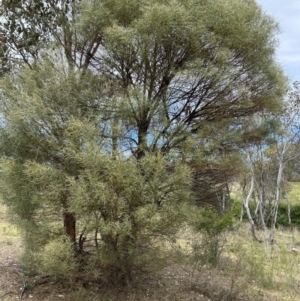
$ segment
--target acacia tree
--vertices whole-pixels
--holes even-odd
[[[93,254],[85,264],[100,268],[95,272],[104,271],[115,280],[130,281],[132,268],[143,261],[144,253],[151,247],[151,237],[170,237],[175,234],[184,217],[181,213],[180,207],[189,199],[191,180],[188,165],[179,163],[176,154],[170,154],[166,160],[161,154],[149,155],[138,161],[133,157],[126,156],[120,148],[117,153],[112,154],[112,139],[107,136],[101,120],[105,113],[105,108],[100,98],[101,88],[93,75],[85,76],[83,82],[81,73],[56,68],[48,60],[32,71],[26,67],[19,75],[3,80],[3,109],[6,124],[1,133],[2,142],[1,149],[3,156],[1,162],[1,190],[4,202],[20,217],[20,224],[25,232],[25,241],[27,245],[27,255],[43,253],[43,248],[57,242],[57,238],[66,234],[80,258],[83,254],[86,246]],[[93,241],[83,246],[85,234]],[[89,101],[93,108],[86,114],[86,105]],[[56,224],[63,215],[63,227]],[[52,252],[54,248],[47,247]],[[78,229],[76,234],[76,222]]]
[[[275,36],[278,25],[264,13],[254,1],[193,1],[145,1],[99,0],[95,1],[37,1],[33,11],[43,18],[50,18],[54,28],[43,28],[49,49],[39,48],[38,39],[32,44],[37,54],[30,56],[30,49],[24,48],[26,68],[16,69],[1,82],[2,91],[1,104],[4,120],[1,136],[3,199],[22,219],[32,247],[39,241],[41,246],[51,243],[54,238],[66,234],[79,254],[83,248],[83,230],[94,237],[95,256],[92,261],[103,267],[105,261],[108,272],[130,279],[130,269],[138,250],[145,250],[147,235],[172,233],[175,225],[180,222],[178,205],[190,197],[190,175],[187,165],[206,171],[211,170],[207,177],[211,179],[220,171],[204,165],[209,151],[226,154],[226,144],[213,138],[222,121],[228,138],[227,149],[233,149],[251,141],[252,137],[245,132],[243,125],[249,116],[257,112],[278,110],[286,82],[274,59]],[[13,52],[12,42],[33,32],[29,29],[36,26],[30,0],[20,6],[5,0],[6,32],[7,47]],[[50,230],[56,213],[63,214],[63,229]],[[22,37],[15,33],[19,23],[24,24]],[[40,224],[41,215],[46,220],[48,211],[49,215],[48,223]],[[11,18],[15,20],[13,28],[9,26]],[[200,158],[203,165],[193,164]],[[99,238],[104,247],[98,248]],[[62,58],[61,63],[56,62],[60,54]],[[81,232],[75,229],[78,223]]]

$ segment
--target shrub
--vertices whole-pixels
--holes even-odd
[[[202,233],[202,239],[200,243],[194,243],[193,247],[194,251],[195,259],[204,263],[209,263],[216,267],[218,263],[226,242],[226,232],[233,224],[233,217],[231,214],[219,215],[216,210],[211,207],[206,207],[198,209],[196,214],[192,220],[192,225],[195,231]]]
[[[288,204],[284,203],[281,203],[278,208],[277,223],[277,225],[285,226],[286,227],[291,225],[300,229],[300,205],[296,204],[291,204],[290,207],[290,212],[291,224],[289,224],[288,215]]]

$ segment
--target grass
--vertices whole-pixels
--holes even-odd
[[[289,184],[288,199],[291,204],[299,204],[300,202],[300,182],[290,182]]]
[[[235,249],[233,248],[232,254],[242,262],[244,273],[250,283],[252,283],[252,290],[259,292],[266,296],[273,296],[273,300],[277,300],[294,301],[299,300],[300,295],[297,289],[297,284],[300,283],[299,264],[300,254],[292,252],[292,248],[295,247],[294,242],[300,242],[300,235],[298,231],[292,232],[288,230],[277,231],[276,235],[277,239],[277,243],[274,247],[266,244],[259,244],[250,240],[246,232],[247,227],[244,225],[237,234],[231,234],[230,239],[232,246],[236,245]]]

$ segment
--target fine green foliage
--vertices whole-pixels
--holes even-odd
[[[38,261],[41,263],[40,267],[40,271],[47,275],[51,276],[57,281],[61,281],[70,282],[74,276],[77,269],[77,264],[76,260],[74,256],[74,249],[73,245],[69,242],[67,237],[62,236],[55,240],[50,241],[44,248],[38,257]]]
[[[169,238],[177,232],[183,221],[180,206],[190,198],[191,177],[189,166],[178,161],[174,152],[166,158],[158,153],[144,157],[138,161],[121,154],[112,156],[104,150],[109,147],[109,140],[104,138],[104,134],[93,120],[98,120],[92,114],[82,117],[81,100],[93,93],[78,87],[77,94],[71,91],[71,83],[77,84],[77,76],[72,73],[64,82],[58,77],[58,73],[47,61],[33,72],[25,71],[18,77],[22,84],[21,96],[25,95],[21,102],[16,88],[11,90],[12,82],[6,81],[8,96],[15,97],[15,101],[11,101],[6,111],[7,125],[2,131],[3,142],[7,137],[15,138],[14,157],[10,155],[2,157],[1,182],[3,200],[20,218],[19,224],[24,231],[27,259],[32,254],[39,257],[43,264],[35,261],[34,266],[43,266],[57,278],[69,278],[69,270],[62,265],[55,267],[62,259],[54,253],[58,239],[57,249],[63,248],[61,236],[66,228],[67,221],[64,219],[64,230],[58,223],[61,215],[71,214],[77,218],[79,229],[93,242],[87,247],[93,249],[93,255],[85,262],[97,277],[104,275],[116,280],[130,281],[132,269],[137,265],[144,266],[146,261],[151,260],[145,254],[151,249],[152,239],[162,237]],[[10,148],[8,139],[6,144],[2,144],[3,154],[9,154]],[[83,240],[79,239],[77,251],[81,253],[83,249]],[[66,102],[66,106],[61,107],[62,96]],[[69,265],[69,255],[66,254],[66,267]],[[47,76],[47,81],[40,81],[42,76]],[[73,101],[68,104],[67,99],[71,96]],[[31,95],[30,102],[27,94]],[[59,82],[60,88],[56,86]]]
[[[93,234],[96,251],[88,263],[92,268],[92,272],[100,276],[110,276],[115,280],[124,277],[128,282],[131,278],[131,273],[136,267],[143,268],[150,262],[159,260],[159,253],[153,253],[154,250],[158,251],[158,245],[154,242],[158,239],[169,239],[176,234],[184,220],[181,210],[182,204],[189,199],[190,191],[190,172],[186,165],[177,164],[172,167],[172,171],[168,170],[166,160],[159,155],[146,157],[137,163],[134,159],[124,159],[115,160],[97,152],[97,144],[94,147],[90,146],[82,152],[80,160],[84,169],[78,180],[69,177],[70,187],[70,196],[69,210],[75,214],[85,226],[85,232]]]

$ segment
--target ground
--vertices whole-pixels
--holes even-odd
[[[225,251],[216,267],[210,265],[182,262],[167,262],[163,270],[155,274],[151,274],[138,277],[130,287],[122,288],[74,279],[73,284],[67,287],[55,282],[46,275],[26,275],[19,259],[22,249],[20,234],[15,227],[8,220],[4,208],[0,206],[0,301],[6,301],[19,300],[48,301],[64,300],[69,301],[115,301],[119,300],[130,301],[246,301],[295,301],[300,299],[300,281],[298,274],[300,259],[300,235],[298,231],[277,231],[278,244],[272,248],[268,245],[253,243],[249,234],[249,228],[246,223],[241,228],[227,234]],[[292,251],[293,247],[297,251]]]
[[[19,258],[22,251],[22,244],[19,233],[16,227],[9,222],[6,215],[5,208],[1,205],[0,224],[0,258],[1,262],[0,271],[0,301],[22,300],[43,301],[70,300],[75,301],[83,300],[87,301],[102,300],[106,301],[123,300],[143,300],[148,301],[152,300],[193,301],[201,301],[218,300],[223,291],[224,287],[228,286],[227,279],[223,279],[214,272],[208,270],[194,271],[192,267],[187,267],[173,263],[168,264],[161,272],[154,275],[147,275],[142,279],[138,279],[138,281],[130,287],[124,289],[85,283],[77,282],[71,287],[65,287],[52,281],[49,277],[40,275],[38,276],[31,276],[25,275]],[[221,285],[212,292],[211,287],[212,283],[218,281]]]
[[[24,286],[24,280],[20,263],[18,260],[21,249],[21,245],[20,236],[17,230],[13,225],[8,222],[6,217],[6,213],[3,207],[1,205],[0,216],[0,234],[1,232],[0,241],[0,300],[16,300],[17,296],[20,296]]]
[[[187,289],[192,286],[186,281],[190,281],[190,271],[185,270],[173,265],[166,267],[161,274],[145,277],[142,281],[138,280],[138,287],[134,287],[123,289],[118,288],[106,287],[99,285],[82,283],[78,282],[71,287],[64,287],[59,284],[55,283],[48,276],[31,276],[25,275],[19,258],[22,251],[22,244],[19,233],[16,227],[9,222],[6,213],[5,209],[2,205],[0,208],[0,262],[0,301],[22,300],[43,301],[70,300],[83,300],[87,301],[91,300],[103,300],[107,301],[118,300],[173,300],[208,301],[209,299],[195,289]]]

